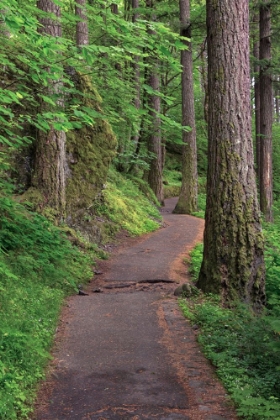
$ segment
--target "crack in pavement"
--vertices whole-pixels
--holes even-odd
[[[47,381],[42,385],[37,404],[37,409],[33,418],[37,420],[127,420],[151,419],[172,420],[235,420],[236,416],[224,389],[215,376],[213,368],[200,352],[196,339],[197,332],[181,314],[174,293],[175,284],[186,281],[186,270],[181,259],[197,241],[202,240],[203,221],[190,216],[170,214],[176,202],[168,200],[164,218],[167,227],[138,239],[127,239],[126,244],[115,249],[110,260],[102,262],[96,271],[100,273],[86,289],[87,296],[72,296],[68,300],[60,321]],[[152,252],[140,252],[147,249]]]

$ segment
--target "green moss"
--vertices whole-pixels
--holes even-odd
[[[41,192],[37,189],[33,187],[31,187],[21,195],[19,199],[20,202],[26,205],[33,210],[40,211],[40,207],[41,209],[43,205],[43,196]]]
[[[68,174],[66,193],[66,211],[69,223],[73,222],[77,219],[80,219],[80,210],[83,210],[83,217],[87,211],[91,214],[90,209],[93,205],[94,200],[101,191],[106,181],[110,163],[115,154],[116,144],[117,144],[115,136],[108,122],[100,118],[97,118],[93,127],[87,126],[71,131],[67,133],[67,148]],[[76,88],[84,94],[83,105],[93,109],[98,112],[101,112],[100,104],[101,98],[92,84],[90,77],[78,75],[75,80]]]

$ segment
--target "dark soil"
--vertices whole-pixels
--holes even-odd
[[[112,257],[107,261],[100,262],[96,271],[99,273],[85,291],[89,295],[78,295],[70,298],[63,312],[57,334],[55,347],[47,381],[42,385],[34,419],[39,420],[115,420],[119,419],[130,420],[148,419],[173,420],[235,420],[236,416],[225,391],[217,379],[213,368],[201,353],[195,336],[197,332],[181,314],[174,293],[176,287],[187,279],[183,258],[198,240],[202,240],[203,221],[190,216],[170,214],[175,205],[174,199],[168,199],[163,211],[165,227],[154,233],[138,238],[128,238],[112,251]]]

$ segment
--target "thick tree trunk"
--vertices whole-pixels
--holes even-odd
[[[190,214],[197,210],[197,163],[196,140],[195,114],[194,105],[193,78],[192,51],[190,41],[183,41],[188,48],[188,50],[181,51],[182,77],[182,125],[191,127],[191,131],[183,131],[183,139],[184,145],[182,149],[182,184],[178,202],[174,210],[174,213]],[[190,0],[180,0],[180,10],[181,36],[191,38],[190,7]]]
[[[86,9],[86,0],[76,0],[75,11],[76,16],[78,16],[80,20],[76,23],[76,44],[79,48],[85,45],[88,45],[89,41],[88,27]]]
[[[32,181],[32,185],[39,189],[44,198],[44,206],[52,207],[57,217],[63,216],[65,209],[65,174],[66,156],[65,149],[66,137],[65,132],[56,130],[52,127],[47,134],[38,130],[36,145],[35,167]],[[60,21],[60,7],[50,0],[39,0],[37,3],[38,8],[45,12],[54,14],[56,16],[55,20],[50,17],[44,17],[40,19],[41,26],[38,31],[54,37],[60,37],[62,32]],[[59,80],[55,81],[49,80],[49,93],[55,93],[60,94],[63,83]],[[58,102],[58,106],[63,107],[63,101],[62,96]],[[46,104],[42,104],[42,111],[46,111]]]
[[[263,237],[261,229],[256,189],[251,128],[249,52],[249,13],[247,0],[207,0],[208,57],[209,61],[208,77],[209,89],[209,118],[208,127],[209,145],[208,154],[209,158],[207,184],[207,197],[203,260],[198,282],[198,287],[209,293],[220,293],[224,303],[237,299],[254,306],[257,311],[265,303],[264,280]]]
[[[272,211],[273,193],[272,168],[272,133],[273,111],[273,97],[272,78],[269,69],[271,58],[271,19],[270,0],[266,0],[260,8],[260,60],[266,60],[261,64],[260,75],[260,159],[260,206],[266,221],[273,222],[273,216]]]
[[[150,72],[148,78],[148,84],[156,93],[150,95],[148,100],[150,124],[148,138],[148,149],[152,156],[150,163],[150,167],[148,175],[148,182],[160,203],[164,203],[163,188],[163,162],[161,138],[161,120],[159,115],[161,110],[161,102],[160,98],[157,94],[160,90],[160,78],[158,72],[158,59],[155,57],[150,57]],[[146,0],[146,7],[153,10],[154,4],[153,0]],[[155,34],[154,30],[148,29],[148,33],[151,35]],[[151,20],[155,20],[154,16]]]

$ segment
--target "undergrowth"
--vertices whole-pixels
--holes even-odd
[[[44,368],[49,358],[49,349],[51,345],[58,316],[64,297],[77,289],[77,284],[87,281],[92,277],[92,257],[89,252],[85,254],[76,248],[62,235],[61,231],[40,215],[31,212],[7,197],[0,197],[0,343],[0,418],[10,420],[21,418],[28,418],[36,384],[43,376]]]
[[[139,235],[156,230],[159,226],[161,221],[161,217],[157,207],[159,204],[153,193],[146,183],[138,188],[139,184],[135,180],[126,178],[116,172],[111,170],[109,174],[108,182],[105,189],[102,194],[103,196],[101,200],[95,204],[95,212],[100,215],[103,215],[123,229],[127,230],[131,235]],[[139,190],[145,188],[146,196]]]
[[[217,368],[217,374],[223,382],[236,405],[238,414],[244,419],[261,420],[267,419],[280,420],[280,323],[279,319],[280,311],[280,247],[279,243],[280,229],[280,221],[276,208],[275,212],[276,220],[275,224],[265,224],[266,252],[265,250],[267,306],[262,316],[257,316],[251,312],[249,307],[240,304],[231,310],[221,307],[218,296],[209,296],[201,295],[191,300],[181,300],[180,305],[185,315],[192,321],[199,326],[199,341],[205,354]],[[191,260],[190,269],[193,280],[197,279],[202,259],[203,245],[199,244],[191,253]]]
[[[0,197],[0,420],[11,420],[29,418],[37,384],[44,376],[44,370],[50,358],[50,351],[61,307],[66,295],[78,292],[78,285],[87,282],[92,276],[92,266],[96,257],[102,257],[101,252],[96,245],[86,242],[80,234],[65,226],[55,227],[44,217],[31,211],[11,198],[12,189],[8,191],[6,186],[6,194]],[[94,204],[96,214],[102,214],[115,223],[116,229],[124,228],[134,236],[157,229],[162,219],[156,207],[157,203],[155,196],[146,184],[127,179],[111,170],[107,186],[101,199]],[[145,191],[144,195],[138,187]]]

